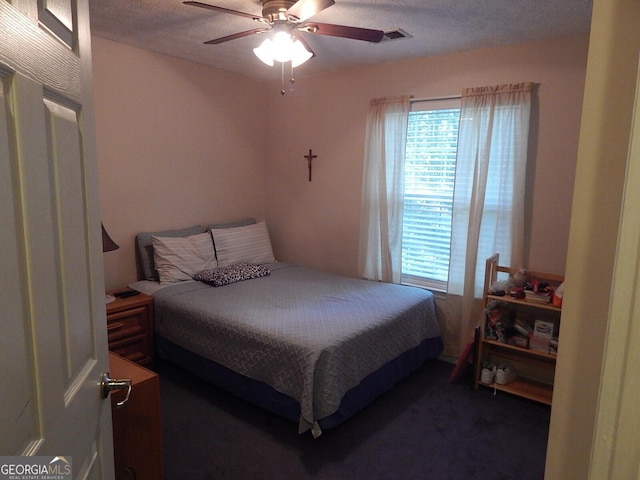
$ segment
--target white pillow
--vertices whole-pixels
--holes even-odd
[[[224,267],[238,263],[248,263],[263,264],[275,261],[267,228],[266,223],[262,221],[255,224],[227,229],[216,229],[211,231],[214,241],[217,258],[219,267]]]
[[[217,264],[211,235],[208,231],[204,233],[185,237],[166,237],[152,236],[152,243],[154,251],[154,260],[161,284],[169,284],[192,279],[195,274],[207,269],[216,268]]]

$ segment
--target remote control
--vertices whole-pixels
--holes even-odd
[[[114,293],[114,296],[121,298],[124,298],[137,295],[141,292],[139,292],[135,290],[128,290],[126,291]]]

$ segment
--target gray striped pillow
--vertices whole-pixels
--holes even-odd
[[[226,229],[217,229],[211,231],[213,238],[219,267],[223,267],[243,262],[248,263],[263,264],[275,261],[267,228],[266,223],[262,221],[256,224]]]
[[[204,270],[215,268],[217,264],[210,232],[184,237],[164,237],[152,236],[152,241],[154,252],[154,260],[161,284],[169,284],[192,279],[194,275]]]

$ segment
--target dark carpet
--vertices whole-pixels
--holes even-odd
[[[438,480],[497,479],[543,480],[550,411],[549,407],[503,393],[484,388],[474,391],[468,383],[448,384],[448,378],[454,366],[441,361],[430,361],[421,369],[345,423],[315,439],[308,433],[299,436],[296,424],[266,412],[203,382],[175,366],[160,362],[156,369],[160,373],[163,432],[164,480],[280,480],[326,479],[337,480],[357,479],[376,480],[421,479]]]

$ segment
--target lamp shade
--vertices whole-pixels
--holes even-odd
[[[101,223],[102,232],[102,236],[103,252],[107,252],[115,250],[119,248],[119,247],[111,238],[107,232],[102,224]]]
[[[268,38],[258,47],[253,49],[254,54],[264,63],[269,66],[274,66],[274,61],[272,49],[273,49],[272,44],[272,39]]]
[[[304,45],[300,41],[296,39],[293,43],[291,53],[292,51],[291,59],[292,63],[292,67],[296,67],[304,63],[314,55],[306,49]]]

